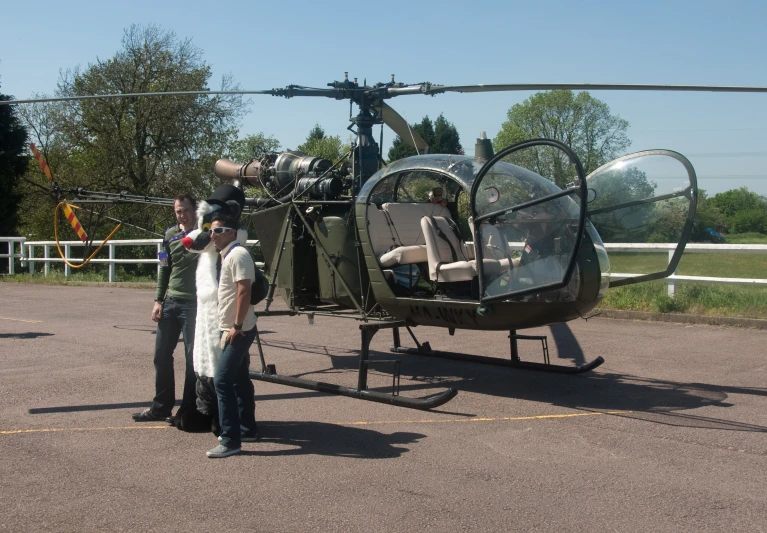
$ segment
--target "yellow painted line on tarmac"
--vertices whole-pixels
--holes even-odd
[[[8,430],[0,431],[0,435],[11,435],[18,434],[41,433],[68,432],[99,431],[122,430],[167,429],[174,426],[167,425],[148,426],[144,425],[126,426],[117,426],[101,427],[83,428],[79,427],[71,428],[49,428],[27,429]]]
[[[441,419],[424,419],[369,421],[334,422],[334,424],[344,426],[366,426],[400,424],[433,424],[491,422],[516,421],[548,420],[611,415],[624,415],[633,411],[605,411],[603,412],[592,412],[525,416],[515,417],[484,417]],[[30,429],[0,430],[0,435],[12,435],[38,433],[73,432],[102,431],[131,430],[164,429],[173,428],[169,425],[157,425],[153,426],[141,425],[133,425],[129,426],[115,426],[84,428],[80,427],[70,428],[46,428]],[[268,420],[263,422],[268,425]],[[276,426],[285,424],[274,424]],[[302,423],[298,421],[294,423]]]
[[[481,417],[458,419],[420,419],[404,420],[382,421],[370,421],[340,422],[337,424],[354,426],[359,425],[408,424],[466,423],[481,422],[520,421],[555,419],[561,419],[581,417],[608,415],[620,415],[632,412],[630,411],[606,411],[602,412],[593,412],[543,415],[539,415],[516,417]]]
[[[28,320],[15,318],[7,317],[1,317],[0,315],[0,319],[5,320],[15,321],[29,323],[42,323],[42,321],[38,320]]]

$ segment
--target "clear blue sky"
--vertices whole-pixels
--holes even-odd
[[[211,88],[216,88],[221,76],[228,73],[245,89],[266,89],[294,84],[319,87],[342,78],[344,72],[369,82],[388,81],[392,73],[404,83],[428,81],[445,85],[487,83],[611,83],[767,85],[767,1],[644,1],[526,2],[506,1],[420,3],[416,1],[362,2],[275,2],[231,0],[227,2],[171,1],[95,2],[42,0],[36,3],[6,2],[0,8],[0,91],[18,98],[55,91],[60,70],[111,57],[120,47],[124,29],[133,23],[159,25],[195,42],[214,71]],[[687,155],[697,170],[700,187],[712,193],[743,186],[767,196],[767,94],[600,92],[592,93],[630,123],[631,152],[651,148],[669,148]],[[285,100],[267,96],[253,96],[240,134],[263,132],[279,139],[285,149],[299,145],[316,122],[330,134],[348,138],[348,102],[309,98]],[[389,101],[410,123],[441,114],[456,125],[467,153],[473,151],[474,140],[483,129],[492,137],[498,132],[509,108],[532,94],[522,92],[505,94],[412,96]],[[384,131],[384,149],[388,149],[394,134]]]

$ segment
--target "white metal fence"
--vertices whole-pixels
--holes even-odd
[[[51,263],[64,263],[64,274],[66,278],[70,277],[73,269],[60,257],[55,241],[28,241],[22,237],[0,237],[0,242],[7,242],[7,254],[0,254],[0,258],[8,258],[8,274],[14,274],[16,270],[15,263],[18,258],[22,269],[27,267],[29,274],[37,271],[35,265],[42,262],[44,275],[49,275]],[[116,265],[123,264],[155,264],[159,273],[160,264],[156,257],[158,252],[162,249],[162,239],[144,239],[140,240],[109,240],[97,258],[92,259],[89,263],[102,264],[108,264],[108,282],[116,282]],[[116,258],[116,250],[117,246],[139,246],[152,248],[152,252],[148,258],[126,259]],[[59,241],[66,260],[73,264],[83,263],[84,259],[72,257],[72,249],[77,248],[83,249],[84,245],[81,241]],[[98,247],[104,241],[92,241],[92,248]],[[247,245],[257,245],[259,240],[248,240]],[[103,257],[105,249],[108,253],[107,257]],[[42,250],[42,256],[37,252]],[[18,254],[16,250],[18,243]]]
[[[0,254],[0,258],[8,258],[8,273],[14,274],[17,258],[22,268],[27,268],[30,273],[36,272],[36,263],[42,263],[45,276],[49,273],[51,263],[64,263],[63,259],[59,256],[55,241],[28,241],[23,237],[0,237],[0,242],[6,242],[7,253]],[[109,240],[105,247],[108,253],[108,257],[94,258],[91,263],[108,263],[108,281],[115,282],[116,264],[156,264],[159,271],[159,264],[155,252],[161,249],[162,239],[145,239],[143,240]],[[688,244],[685,249],[685,254],[693,253],[744,254],[767,254],[767,245],[715,244]],[[702,276],[687,276],[675,274],[667,278],[668,294],[673,297],[677,282],[687,282],[767,286],[767,279],[739,278],[726,278]],[[609,252],[624,252],[667,253],[670,261],[676,244],[609,243],[604,245]],[[142,246],[153,247],[151,258],[135,259],[116,259],[116,250],[117,246]],[[83,248],[83,243],[79,241],[61,241],[60,243],[69,262],[74,263],[82,263],[82,259],[71,258],[72,248]],[[610,273],[611,280],[639,275],[630,273]],[[67,278],[71,275],[71,267],[65,264],[64,273]],[[248,245],[258,245],[258,240],[248,240]],[[93,241],[92,246],[98,246],[103,241]],[[514,247],[520,247],[521,243],[509,243]]]

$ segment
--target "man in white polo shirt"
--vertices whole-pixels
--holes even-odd
[[[249,375],[250,357],[248,351],[256,336],[256,317],[250,304],[251,294],[251,285],[255,280],[255,265],[248,251],[237,242],[237,231],[239,224],[236,219],[229,218],[223,213],[215,214],[211,224],[211,239],[222,257],[218,291],[219,326],[223,351],[215,370],[214,385],[218,399],[219,419],[221,429],[220,444],[206,453],[209,458],[227,457],[241,452],[241,442],[255,442],[259,438],[255,417],[254,387]]]

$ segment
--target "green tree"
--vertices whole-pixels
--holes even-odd
[[[29,158],[24,154],[27,137],[27,132],[15,112],[15,106],[0,106],[0,211],[3,215],[0,219],[0,236],[8,236],[17,235],[18,212],[21,196],[18,191],[18,184],[27,167]],[[11,100],[9,96],[0,94],[0,100],[4,101]]]
[[[312,129],[307,137],[306,142],[308,143],[314,140],[321,140],[325,138],[325,131],[320,125],[316,123]]]
[[[445,119],[444,115],[440,114],[434,122],[426,115],[420,123],[410,125],[412,129],[418,133],[429,146],[429,153],[440,154],[464,154],[458,132],[454,125]],[[407,143],[400,137],[396,136],[388,153],[388,161],[390,162],[417,154],[416,149]]]
[[[698,190],[698,196],[693,228],[691,235],[691,240],[696,241],[709,241],[711,238],[709,234],[704,231],[710,227],[720,233],[726,232],[727,228],[726,218],[719,209],[712,202],[705,190]]]
[[[629,123],[617,116],[611,115],[609,107],[586,92],[575,94],[571,91],[556,90],[535,94],[520,104],[514,105],[508,112],[508,119],[502,126],[501,130],[493,141],[494,148],[496,152],[516,143],[535,138],[545,138],[557,140],[570,147],[578,156],[587,174],[622,154],[631,143],[626,134]],[[541,168],[529,168],[547,177],[554,174],[555,159],[543,159],[537,162]]]
[[[712,205],[720,210],[722,214],[729,218],[733,216],[739,211],[759,209],[767,209],[767,202],[756,193],[745,187],[739,188],[716,194],[710,201]]]
[[[240,97],[229,95],[212,97],[191,95],[80,100],[42,109],[41,113],[29,112],[29,119],[42,119],[31,124],[30,131],[42,132],[45,120],[53,123],[44,147],[53,156],[49,162],[62,187],[77,186],[95,190],[167,197],[186,190],[204,199],[217,184],[212,171],[215,161],[223,156],[236,138],[239,120],[245,111]],[[59,96],[94,95],[111,93],[159,92],[193,90],[207,91],[212,69],[202,60],[202,52],[188,40],[180,40],[171,32],[152,26],[134,25],[125,30],[121,49],[111,58],[67,71],[62,75],[57,92]],[[160,226],[168,221],[167,210],[141,210],[133,205],[110,208],[113,218],[132,219],[135,225],[143,227]],[[230,77],[224,76],[221,89],[236,89]],[[126,239],[131,231],[121,229],[121,236]]]
[[[347,151],[344,146],[340,136],[327,136],[319,124],[315,124],[304,143],[298,146],[297,150],[313,156],[322,158],[330,161],[334,163],[341,159]]]
[[[737,211],[730,219],[729,226],[731,233],[748,233],[752,232],[763,233],[767,233],[767,207],[763,207],[756,209],[748,209]]]
[[[279,150],[281,145],[279,141],[272,136],[267,136],[261,132],[260,133],[248,135],[231,143],[228,150],[227,157],[233,161],[238,162],[247,162],[265,152],[274,152]]]

